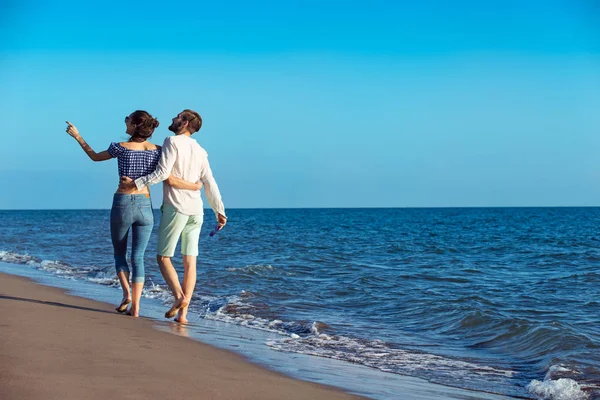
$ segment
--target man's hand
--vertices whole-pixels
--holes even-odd
[[[120,179],[119,189],[129,191],[129,190],[133,190],[137,188],[134,181],[130,178],[123,175]]]
[[[195,184],[197,188],[196,190],[201,190],[201,189],[203,185],[202,181],[200,180],[198,180]]]
[[[217,219],[217,221],[219,226],[219,230],[220,230],[225,226],[227,222],[227,218],[221,214],[218,214]]]

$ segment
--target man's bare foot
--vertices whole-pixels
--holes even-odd
[[[174,319],[174,321],[180,324],[187,324],[190,322],[184,317],[178,316],[178,317]]]
[[[121,303],[115,310],[120,313],[124,313],[127,309],[127,305],[131,303],[131,298],[129,297],[124,296]]]
[[[165,313],[165,318],[169,319],[174,317],[181,308],[185,308],[189,303],[185,298],[183,298],[176,300],[175,304]]]
[[[180,308],[174,321],[179,323],[182,324],[186,324],[188,323],[187,316],[189,306],[185,306],[185,307]]]

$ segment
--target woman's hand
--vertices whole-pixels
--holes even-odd
[[[195,183],[196,187],[196,190],[201,190],[202,186],[203,186],[203,184],[201,180],[199,180]]]
[[[67,125],[66,132],[71,136],[76,139],[80,137],[80,135],[78,129],[68,121],[66,121]]]
[[[66,132],[76,140],[91,160],[96,161],[105,161],[110,159],[113,157],[106,151],[101,152],[97,154],[85,141],[81,136],[77,128],[68,121],[66,121],[67,125]]]

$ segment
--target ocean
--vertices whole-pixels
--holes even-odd
[[[229,209],[226,229],[210,238],[208,234],[214,225],[212,211],[206,211],[198,261],[198,282],[189,317],[191,322],[210,321],[233,325],[241,332],[265,331],[270,335],[260,345],[265,353],[274,352],[323,358],[368,367],[383,374],[411,376],[446,386],[524,398],[555,399],[600,399],[600,208],[443,208],[431,209]],[[114,272],[109,226],[109,210],[40,210],[36,211],[0,211],[0,261],[31,270],[91,288],[99,285],[113,288],[115,305],[121,298]],[[168,304],[173,301],[155,262],[159,210],[155,210],[156,224],[146,254],[146,281],[141,314],[146,300]],[[388,394],[378,395],[374,387],[366,392],[376,398],[393,398]],[[177,269],[183,271],[179,254],[173,259]]]

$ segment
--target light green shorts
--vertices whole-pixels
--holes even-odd
[[[181,255],[198,256],[198,246],[200,233],[203,220],[203,215],[194,215],[190,216],[180,213],[170,204],[163,204],[161,208],[162,214],[159,229],[159,233],[157,253],[162,256],[169,257],[173,257],[178,240],[181,236]]]

